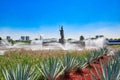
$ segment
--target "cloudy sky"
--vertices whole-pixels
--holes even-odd
[[[74,38],[79,39],[79,36],[82,35],[86,37],[91,37],[99,34],[109,38],[114,37],[114,38],[119,37],[120,37],[120,1],[118,0],[0,0],[0,36],[4,37],[7,36],[11,36],[14,38],[20,38],[21,35],[30,35],[31,37],[32,38],[39,37],[40,34],[47,38],[54,37],[59,38],[59,25],[63,25],[64,27],[65,33],[65,37],[67,38],[71,37]]]

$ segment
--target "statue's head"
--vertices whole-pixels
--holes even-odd
[[[61,26],[61,30],[63,30],[63,26]]]

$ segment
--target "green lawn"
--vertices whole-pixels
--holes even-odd
[[[1,56],[0,54],[0,61],[3,57],[2,54]]]
[[[120,49],[120,45],[108,45],[108,47],[115,48],[116,49]]]

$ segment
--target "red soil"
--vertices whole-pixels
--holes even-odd
[[[100,80],[97,73],[96,72],[94,66],[96,66],[96,69],[99,70],[99,71],[102,75],[101,65],[100,64],[100,59],[98,60],[95,61],[97,62],[90,64],[90,67],[87,67],[82,69],[82,74],[81,72],[71,71],[68,75],[67,77],[66,74],[64,74],[58,77],[56,80],[93,80],[93,78],[91,72],[92,71],[95,75],[97,78],[97,80]],[[107,63],[108,57],[104,56],[103,59],[102,59],[105,64]]]

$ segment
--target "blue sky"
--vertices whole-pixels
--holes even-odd
[[[97,35],[98,34],[102,34],[106,36],[107,37],[119,37],[120,33],[120,31],[117,29],[120,29],[120,1],[118,0],[0,0],[0,36],[12,35],[14,37],[22,35],[31,35],[33,38],[35,35],[38,36],[41,34],[45,36],[46,37],[59,37],[59,32],[58,34],[59,29],[59,25],[63,25],[65,30],[66,37],[70,37],[77,38],[81,35],[85,35],[86,37],[91,36]]]

